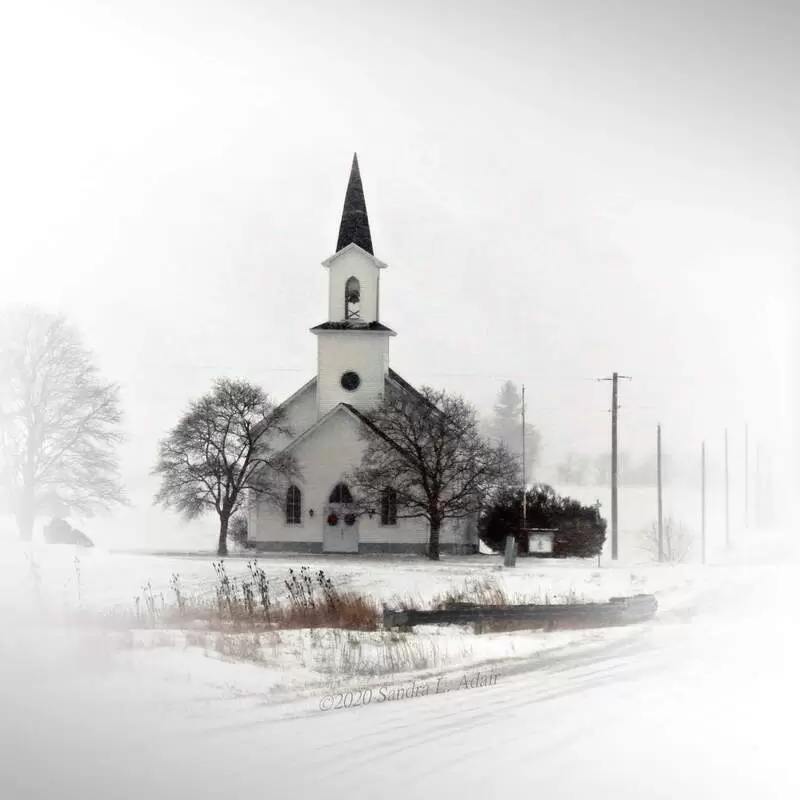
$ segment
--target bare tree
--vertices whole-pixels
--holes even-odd
[[[662,547],[662,553],[664,561],[670,563],[680,563],[685,561],[691,553],[692,541],[692,534],[687,525],[669,516],[664,518],[663,524]],[[659,550],[658,522],[654,522],[641,532],[641,548],[654,558],[658,558]]]
[[[213,508],[220,520],[218,555],[226,556],[229,522],[248,495],[278,501],[277,491],[282,479],[295,476],[297,469],[293,457],[274,451],[275,437],[291,436],[283,409],[272,404],[262,389],[244,381],[218,379],[210,392],[191,404],[176,426],[160,444],[158,462],[154,472],[163,481],[154,501],[166,508],[174,508],[192,520]]]
[[[119,480],[117,446],[122,438],[120,430],[121,416],[118,386],[103,381],[89,351],[84,347],[77,332],[63,317],[25,306],[8,311],[0,322],[0,483],[8,506],[15,515],[21,539],[31,541],[36,517],[49,511],[66,509],[86,514],[126,501]]]
[[[463,518],[477,513],[488,491],[519,480],[520,465],[502,444],[493,445],[480,434],[476,410],[459,396],[425,387],[419,392],[388,393],[378,407],[362,416],[365,422],[362,434],[366,442],[362,462],[350,478],[357,491],[357,501],[367,509],[380,505],[387,491],[393,490],[398,518],[426,518],[430,528],[428,556],[435,560],[439,559],[441,526],[445,520]]]

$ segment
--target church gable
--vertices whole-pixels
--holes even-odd
[[[348,403],[342,402],[318,418],[317,405],[317,377],[309,381],[279,406],[286,411],[288,425],[294,434],[292,438],[283,437],[272,444],[278,450],[294,454],[298,459],[303,475],[311,470],[310,479],[316,484],[321,461],[336,466],[346,461],[348,469],[359,464],[364,445],[362,436],[363,426],[369,427],[378,435],[383,436],[382,432],[370,422],[368,415]],[[408,394],[424,401],[424,396],[392,369],[388,369],[384,384],[384,392],[388,389]]]
[[[326,438],[325,434],[331,429],[344,430],[353,430],[357,435],[361,420],[348,405],[341,403],[331,410],[305,430],[285,447],[283,452],[299,455],[300,451],[306,453],[309,449],[317,450],[320,441]],[[327,458],[332,461],[337,459],[336,449],[328,454]]]
[[[286,448],[285,452],[290,453],[294,456],[301,474],[303,489],[310,496],[321,502],[336,484],[341,481],[348,472],[360,465],[365,446],[362,436],[362,421],[347,406],[341,404],[327,414]]]

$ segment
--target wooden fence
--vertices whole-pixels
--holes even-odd
[[[384,611],[383,620],[384,627],[410,629],[419,625],[472,625],[477,629],[500,627],[553,629],[558,628],[583,628],[606,627],[633,624],[650,620],[655,616],[658,606],[656,598],[650,594],[642,594],[629,597],[613,598],[607,603],[514,605],[453,604],[444,609],[426,610]]]

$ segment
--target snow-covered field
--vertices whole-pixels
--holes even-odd
[[[287,630],[263,632],[209,632],[190,625],[186,630],[151,630],[143,623],[140,630],[93,638],[117,659],[156,666],[166,674],[177,671],[197,675],[224,674],[237,664],[227,681],[235,685],[251,675],[261,694],[276,699],[313,694],[323,687],[379,687],[389,680],[413,680],[488,665],[503,669],[576,646],[590,647],[631,635],[625,630],[488,633],[480,636],[465,628],[425,626],[403,635],[382,631],[356,633],[338,630]],[[285,598],[288,570],[307,566],[313,574],[322,569],[340,590],[357,592],[389,606],[408,600],[423,608],[447,592],[458,591],[488,580],[515,602],[601,602],[615,596],[655,591],[665,610],[686,602],[687,593],[695,590],[696,578],[691,567],[658,568],[654,566],[599,568],[595,561],[544,561],[521,557],[514,569],[503,569],[500,556],[446,557],[436,564],[420,557],[309,557],[284,555],[258,559],[276,598]],[[33,609],[35,600],[56,611],[79,609],[100,614],[144,608],[146,595],[152,597],[157,609],[177,604],[171,581],[177,574],[184,597],[213,598],[216,578],[213,555],[178,556],[111,553],[98,549],[35,545],[31,548],[7,547],[0,572],[0,585],[5,608]],[[251,557],[232,557],[224,561],[227,574],[235,580],[248,576]],[[33,564],[39,589],[34,593]]]
[[[354,557],[287,555],[260,557],[248,554],[224,559],[226,571],[233,577],[240,578],[248,573],[248,562],[256,561],[276,588],[280,590],[289,570],[306,566],[314,573],[322,570],[342,588],[362,592],[382,602],[408,597],[425,601],[446,590],[460,588],[471,581],[493,579],[511,595],[561,603],[571,597],[592,601],[604,600],[611,596],[667,588],[696,573],[691,566],[678,565],[664,569],[655,565],[611,566],[598,567],[595,560],[545,560],[520,557],[514,569],[503,569],[501,556],[444,557],[437,565],[422,557]],[[220,560],[211,554],[182,556],[112,553],[64,546],[34,547],[33,552],[45,593],[66,603],[78,602],[99,608],[131,607],[147,583],[159,602],[173,600],[170,579],[177,574],[184,591],[191,593],[211,593],[215,580],[214,563]],[[5,587],[24,586],[28,580],[28,550],[17,547],[7,550],[0,571],[0,580]]]
[[[39,618],[30,599],[30,569],[22,548],[7,548],[0,573],[2,610],[7,623],[0,644],[0,796],[21,800],[59,796],[93,798],[196,798],[290,791],[297,798],[315,797],[321,790],[335,797],[510,797],[700,798],[712,792],[727,798],[795,797],[800,786],[793,764],[793,720],[797,710],[795,611],[800,559],[793,540],[754,533],[747,543],[703,568],[520,560],[514,570],[503,570],[497,557],[445,559],[438,565],[418,559],[280,557],[260,560],[268,575],[278,583],[289,567],[323,568],[337,583],[385,600],[410,595],[422,600],[487,575],[513,596],[593,599],[650,590],[659,596],[660,612],[655,622],[613,630],[475,634],[459,629],[421,629],[392,643],[383,632],[283,631],[254,640],[252,633],[223,636],[191,630],[149,630],[109,634],[56,627]],[[36,548],[42,591],[49,601],[97,609],[129,605],[147,582],[169,602],[169,578],[175,572],[193,592],[209,592],[214,582],[213,558],[80,552],[77,568],[70,548]],[[231,576],[242,573],[247,561],[233,558],[226,563]]]

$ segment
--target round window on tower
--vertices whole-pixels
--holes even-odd
[[[341,386],[348,391],[354,391],[360,386],[360,377],[356,372],[348,371],[341,376]]]

